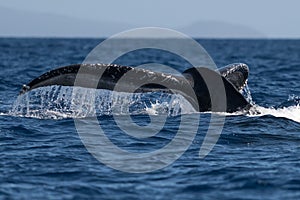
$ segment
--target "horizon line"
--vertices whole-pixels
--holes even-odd
[[[94,36],[33,36],[20,36],[0,35],[0,39],[107,39],[111,37],[112,36],[102,36],[98,37]],[[300,40],[300,36],[298,37],[215,37],[197,36],[188,36],[194,39],[198,39],[217,40]],[[118,38],[121,39],[180,39],[182,38],[170,37],[126,37],[122,38]]]

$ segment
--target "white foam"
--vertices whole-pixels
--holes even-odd
[[[289,119],[300,123],[300,104],[292,106],[280,108],[267,108],[260,106],[256,105],[255,104],[254,109],[259,112],[247,114],[249,115],[246,116],[255,117],[260,116],[271,115],[275,117],[277,117]]]
[[[188,101],[183,98],[182,96],[178,95],[164,93],[159,96],[159,94],[147,93],[136,93],[134,94],[104,90],[99,90],[84,88],[75,88],[56,86],[52,86],[39,89],[37,89],[18,97],[9,113],[10,115],[24,117],[29,117],[45,119],[81,118],[106,115],[136,115],[140,114],[157,115],[165,114],[171,116],[176,116],[181,114],[194,113],[195,111]]]
[[[4,113],[0,112],[0,116],[4,116],[9,115],[8,113]]]
[[[179,95],[169,94],[162,94],[160,96],[143,93],[144,94],[133,94],[103,90],[96,90],[83,88],[79,88],[72,99],[73,89],[69,87],[62,87],[52,86],[33,91],[29,93],[18,97],[9,113],[0,113],[0,115],[7,115],[45,119],[83,118],[98,115],[127,115],[136,114],[161,115],[166,114],[170,116],[175,116],[185,114],[194,114],[196,112],[189,102],[183,97]],[[233,113],[218,113],[218,114],[227,116],[244,115],[251,117],[257,117],[267,115],[271,115],[275,117],[280,117],[292,120],[300,123],[300,105],[298,101],[290,106],[279,108],[267,108],[254,104],[249,88],[246,85],[244,94],[254,105],[249,112],[241,111]],[[296,96],[290,96],[288,101],[294,102],[294,100],[299,98]]]

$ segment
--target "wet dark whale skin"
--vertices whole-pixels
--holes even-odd
[[[239,91],[244,85],[248,77],[248,67],[244,64],[236,64],[230,65],[220,70],[221,75],[215,71],[203,67],[197,68],[190,68],[182,73],[183,76],[177,76],[158,72],[154,72],[144,69],[112,64],[75,64],[55,69],[45,73],[33,80],[22,88],[20,95],[36,88],[53,85],[70,86],[77,86],[89,88],[105,89],[123,92],[134,92],[138,93],[160,91],[158,92],[178,93],[188,100],[196,110],[202,112],[206,111],[223,112],[234,112],[242,110],[248,110],[251,106]],[[223,81],[226,96],[213,97],[212,93],[217,94],[223,94],[219,86],[220,81]],[[123,79],[121,78],[130,71],[131,75]],[[209,90],[205,82],[210,82]],[[196,96],[191,95],[191,88]],[[224,103],[226,100],[226,106],[219,106]],[[81,75],[77,76],[79,70]],[[122,84],[117,83],[122,80]],[[78,78],[76,83],[76,78]]]

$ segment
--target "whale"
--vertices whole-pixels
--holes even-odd
[[[172,74],[153,71],[146,69],[139,68],[114,64],[102,64],[96,63],[94,64],[76,64],[60,67],[45,73],[26,84],[21,88],[19,95],[23,95],[28,92],[34,89],[53,85],[101,89],[122,92],[136,93],[157,92],[176,94],[182,95],[194,108],[196,111],[203,112],[209,111],[216,112],[230,112],[245,111],[249,110],[252,106],[241,93],[247,82],[249,74],[249,67],[243,63],[234,63],[226,66],[220,69],[214,70],[204,67],[193,67],[184,71],[179,75]]]

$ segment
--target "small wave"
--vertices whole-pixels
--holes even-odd
[[[10,114],[6,113],[0,112],[0,116],[6,116]]]
[[[251,103],[252,107],[249,111],[240,111],[232,113],[220,112],[216,114],[228,116],[235,116],[244,115],[250,117],[259,117],[263,116],[270,115],[274,117],[283,118],[289,119],[294,121],[300,123],[300,97],[299,97],[295,95],[289,95],[288,100],[280,104],[279,106],[275,107],[269,107],[269,108],[261,106],[255,103],[252,99],[252,97],[249,89],[247,85],[245,87],[246,89],[242,91],[243,94],[247,100],[247,101]],[[207,112],[210,113],[212,112]]]
[[[290,95],[287,100],[276,107],[272,107],[268,108],[261,106],[257,105],[257,104],[252,107],[254,108],[252,108],[247,116],[260,116],[271,115],[275,117],[277,117],[289,119],[300,123],[300,99],[298,96],[294,95]]]
[[[289,119],[294,121],[300,123],[300,105],[296,105],[287,107],[279,108],[272,108],[274,107],[268,108],[255,104],[249,111],[239,111],[232,113],[220,112],[216,113],[216,114],[224,116],[238,116],[242,115],[250,117],[259,117],[263,116],[270,115],[274,117],[283,118]],[[210,112],[204,112],[207,113],[212,113]]]
[[[279,106],[275,107],[271,107],[267,108],[254,103],[252,100],[251,95],[249,95],[252,102],[252,107],[249,111],[245,112],[246,111],[240,111],[233,113],[220,113],[220,114],[228,116],[232,116],[243,115],[250,117],[259,117],[263,116],[270,115],[274,117],[283,118],[289,119],[294,121],[300,123],[300,104],[299,97],[294,95],[289,95],[288,100],[280,104]]]
[[[268,115],[273,115],[271,116],[289,119],[300,123],[300,97],[299,97],[295,95],[290,95],[286,101],[282,103],[278,106],[274,108],[274,107],[267,108],[262,106],[260,106],[253,101],[251,93],[249,88],[247,84],[246,85],[243,90],[242,93],[250,104],[254,105],[253,106],[245,115],[251,117],[256,117]],[[237,112],[232,115],[238,115],[245,114],[245,113],[241,112]]]
[[[299,105],[288,106],[290,107],[276,108],[266,108],[261,106],[255,105],[253,108],[255,112],[253,112],[247,115],[247,116],[254,117],[260,116],[271,115],[275,117],[277,117],[289,119],[294,121],[300,123],[300,105],[298,104]]]

